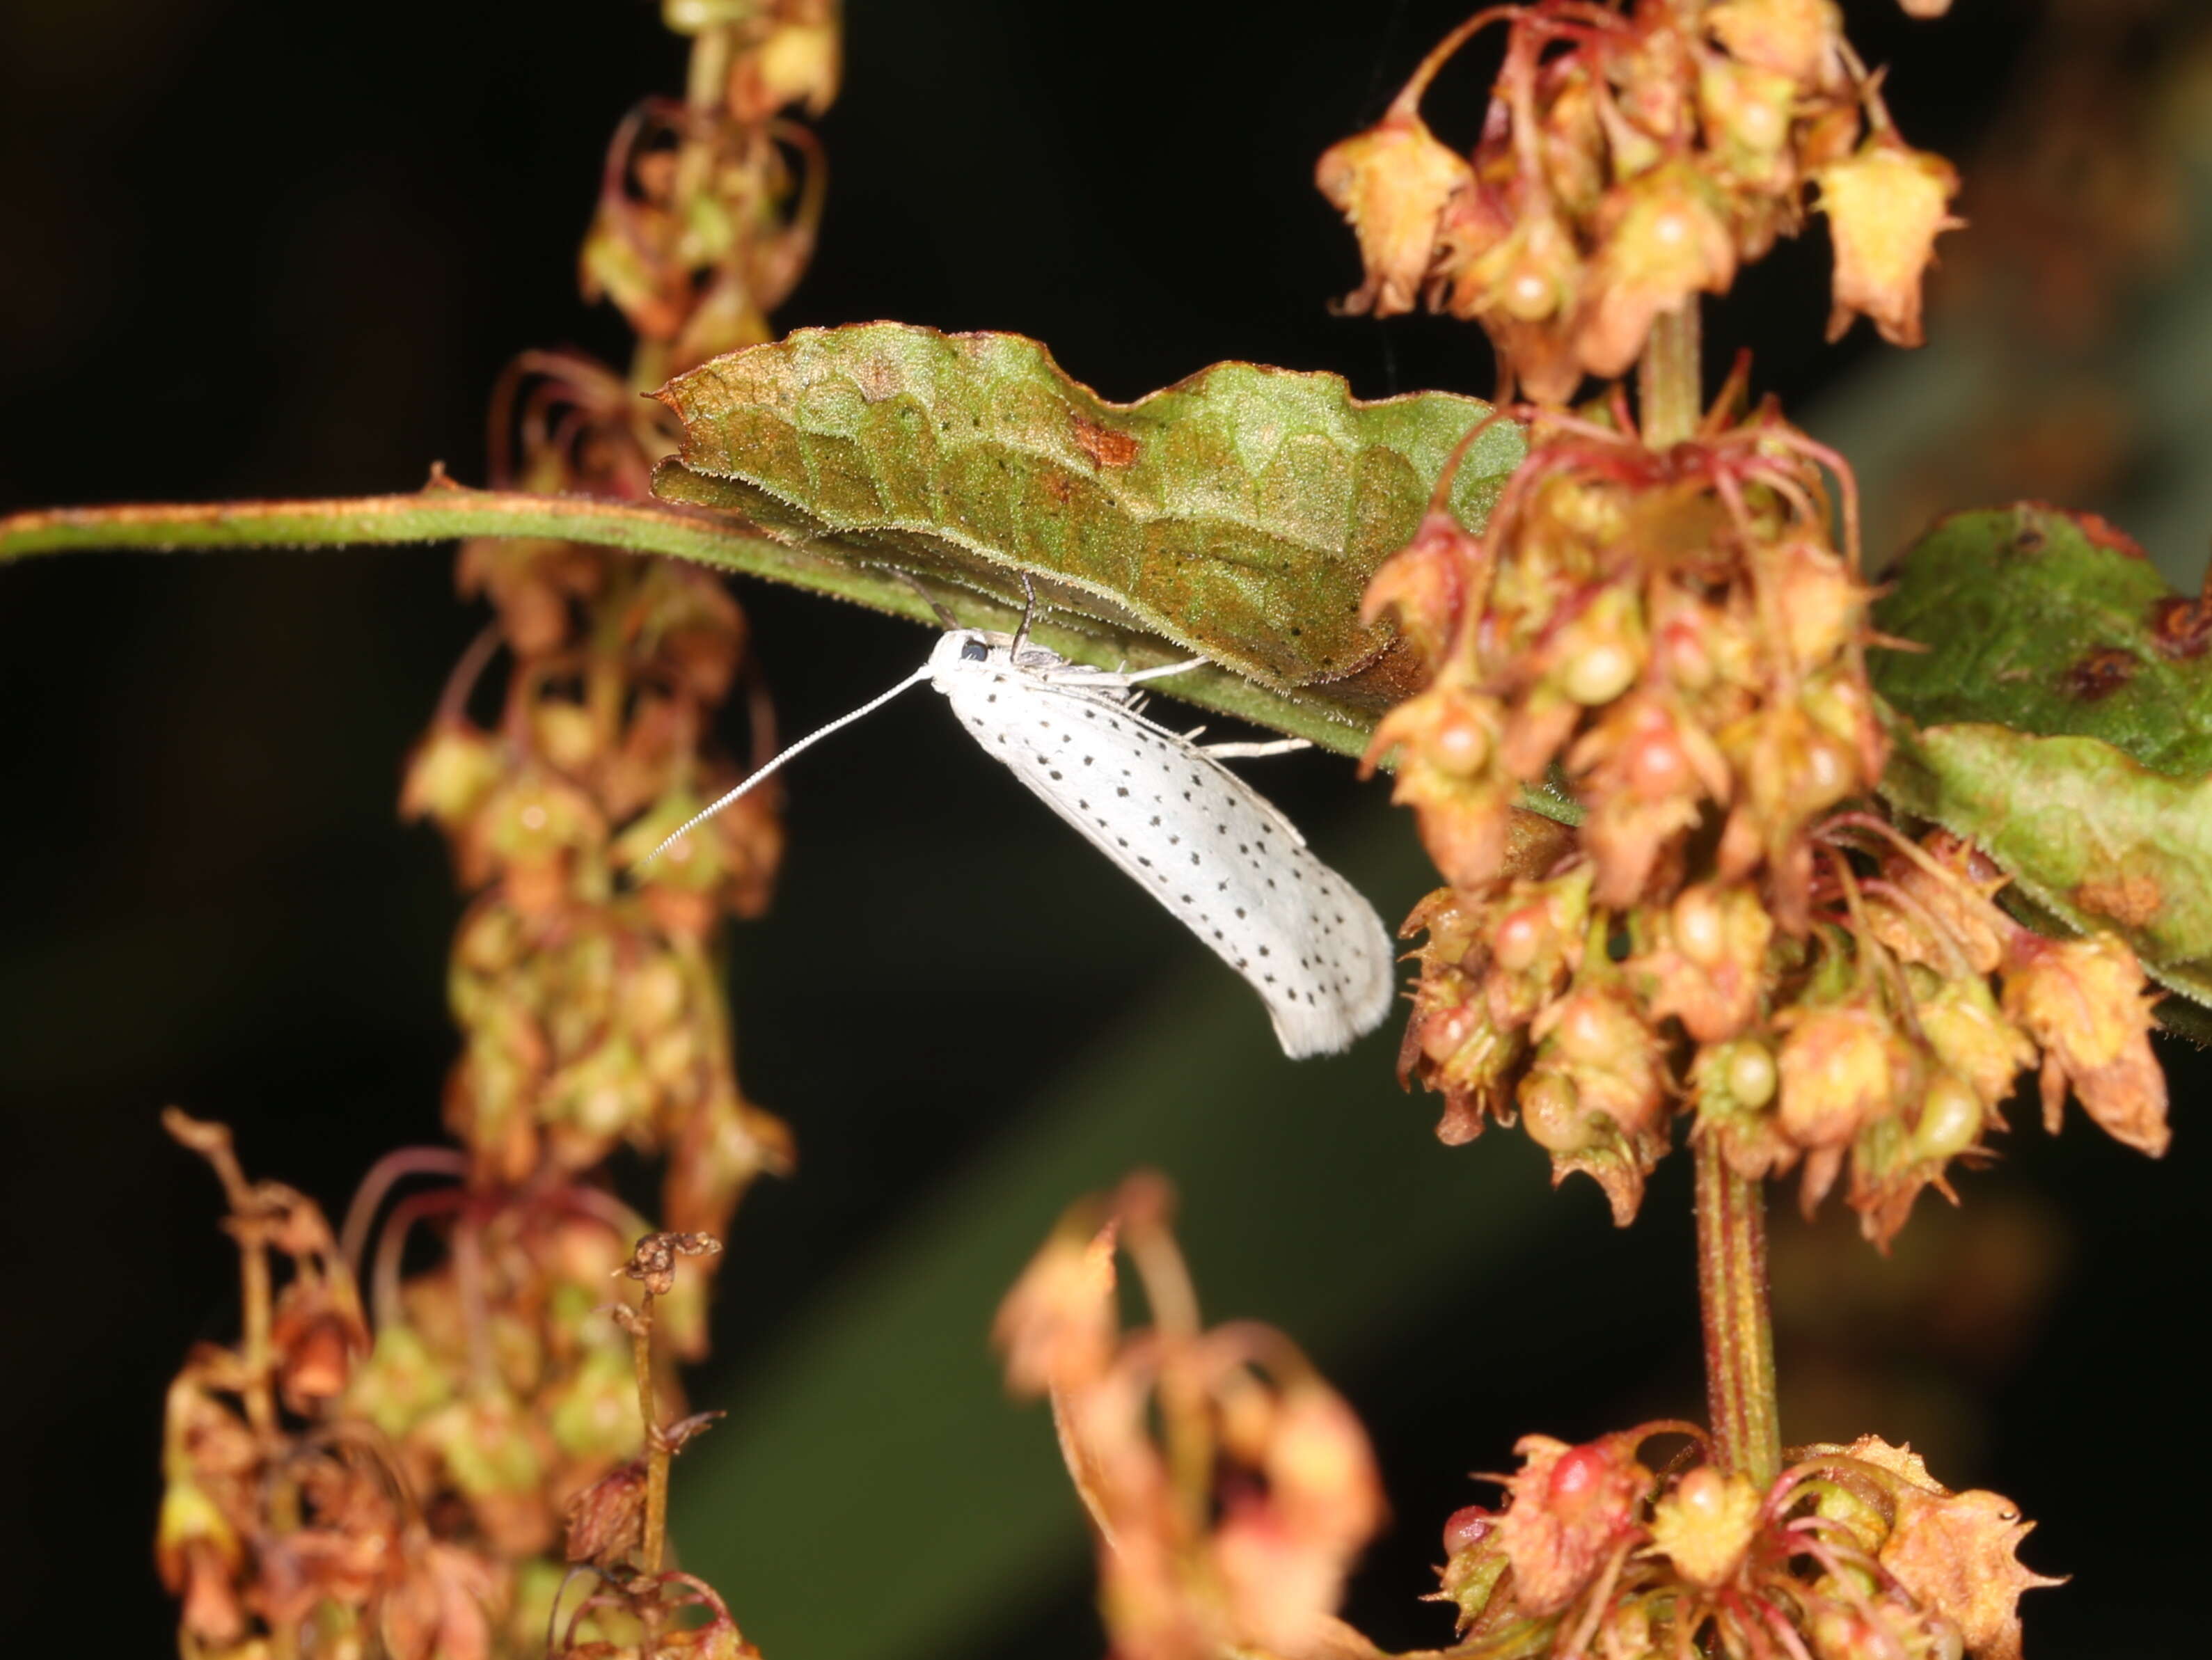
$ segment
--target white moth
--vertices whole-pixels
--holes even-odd
[[[1121,867],[1252,985],[1265,1002],[1283,1049],[1293,1058],[1342,1049],[1382,1020],[1395,996],[1394,947],[1379,916],[1347,880],[1314,856],[1289,820],[1214,755],[1267,753],[1297,745],[1221,745],[1209,751],[1143,716],[1138,684],[1195,667],[1195,661],[1125,674],[1077,665],[1018,635],[955,628],[944,635],[921,670],[867,703],[799,740],[663,842],[650,859],[742,795],[795,754],[926,679],[945,696],[963,727],[1062,818]]]

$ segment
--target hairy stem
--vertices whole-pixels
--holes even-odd
[[[1653,323],[1638,367],[1638,392],[1643,437],[1648,447],[1661,450],[1687,440],[1695,433],[1702,412],[1699,303],[1694,296],[1677,309],[1662,313]]]
[[[0,518],[0,562],[47,553],[100,550],[174,550],[422,544],[466,537],[544,538],[683,558],[739,575],[764,578],[928,624],[935,623],[928,601],[896,575],[889,548],[844,546],[826,537],[786,544],[726,511],[684,505],[470,489],[440,482],[422,492],[369,497],[40,510]],[[1245,719],[1341,755],[1361,757],[1370,740],[1376,714],[1331,698],[1326,688],[1276,690],[1210,664],[1160,684],[1158,690],[1182,702]],[[1106,668],[1143,669],[1189,658],[1188,648],[1115,623],[1064,614],[1038,623],[1032,639],[1073,661]],[[963,626],[1010,632],[1024,616],[1018,593],[1005,599],[947,584],[938,596]],[[1530,790],[1523,804],[1550,818],[1566,810],[1541,791]]]
[[[641,1552],[641,1568],[647,1579],[656,1578],[662,1570],[665,1541],[668,1483],[671,1451],[658,1420],[657,1394],[651,1349],[654,1296],[650,1289],[644,1291],[638,1313],[628,1325],[632,1344],[634,1371],[643,1428],[647,1475],[647,1493]]]
[[[1728,1164],[1717,1137],[1706,1135],[1694,1140],[1698,1262],[1711,1426],[1720,1462],[1764,1488],[1780,1470],[1781,1453],[1768,1286],[1764,1184],[1743,1178]]]
[[[1722,1463],[1764,1488],[1780,1470],[1780,1448],[1769,1294],[1763,1184],[1741,1177],[1726,1162],[1717,1137],[1698,1137],[1694,1143],[1698,1280],[1707,1377],[1708,1412],[1716,1450]],[[1699,302],[1694,298],[1656,319],[1639,361],[1638,389],[1643,439],[1652,448],[1668,447],[1694,436],[1701,415]]]

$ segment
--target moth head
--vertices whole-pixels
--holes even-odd
[[[1003,656],[1007,636],[972,629],[948,630],[932,650],[931,666],[936,670],[956,670],[989,662],[994,654]]]

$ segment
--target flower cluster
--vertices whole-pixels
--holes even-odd
[[[402,812],[439,825],[472,903],[454,938],[449,997],[464,1038],[444,1104],[459,1148],[404,1148],[369,1172],[338,1239],[301,1195],[242,1180],[219,1129],[176,1122],[223,1174],[246,1268],[246,1337],[239,1349],[197,1351],[171,1394],[160,1565],[182,1602],[181,1644],[198,1660],[262,1660],[298,1653],[430,1660],[753,1654],[712,1589],[661,1566],[668,1458],[705,1420],[682,1418],[673,1363],[705,1352],[704,1274],[675,1280],[676,1255],[708,1255],[750,1181],[791,1164],[788,1132],[741,1094],[716,953],[723,921],[766,906],[783,843],[774,792],[757,791],[632,878],[620,875],[738,776],[709,751],[711,721],[734,693],[744,697],[756,755],[772,751],[775,733],[739,610],[709,572],[555,540],[481,540],[462,548],[459,587],[489,599],[496,620],[464,656],[405,774]],[[693,45],[684,102],[647,105],[618,134],[583,267],[587,291],[610,293],[644,337],[628,376],[568,352],[525,353],[496,389],[490,421],[495,485],[639,499],[674,441],[666,411],[637,395],[698,358],[756,340],[810,255],[822,184],[815,143],[782,112],[827,104],[838,75],[833,0],[683,0],[664,15]],[[610,1195],[602,1168],[619,1147],[665,1157],[663,1235]],[[503,648],[510,666],[495,716],[472,714],[477,684]],[[627,1272],[643,1299],[607,1317],[610,1280]],[[581,1574],[592,1589],[564,1611],[559,1593]],[[272,1290],[271,1254],[294,1264],[280,1295]],[[787,160],[811,160],[802,188]]]
[[[482,655],[465,660],[407,772],[402,809],[444,830],[463,884],[481,890],[455,937],[450,997],[465,1042],[447,1090],[447,1122],[468,1147],[477,1179],[518,1186],[547,1168],[571,1174],[599,1166],[617,1145],[674,1149],[665,1203],[672,1225],[719,1231],[750,1177],[789,1164],[789,1139],[780,1122],[746,1103],[737,1085],[725,998],[710,960],[721,914],[757,915],[766,904],[782,840],[773,794],[757,791],[628,883],[618,875],[736,777],[699,753],[711,714],[741,672],[745,630],[736,605],[708,574],[665,562],[641,563],[559,543],[505,547],[493,592],[514,666],[497,725],[481,728],[466,714],[468,681]]]
[[[2164,1147],[2165,1085],[2148,1049],[2142,970],[2116,936],[2057,943],[2021,928],[1991,903],[1996,874],[1951,837],[1916,843],[1864,807],[1887,751],[1863,659],[1873,638],[1850,528],[1856,517],[1841,465],[1766,408],[1729,425],[1727,394],[1693,441],[1660,451],[1640,442],[1618,401],[1607,422],[1531,409],[1532,448],[1478,537],[1438,507],[1372,581],[1368,615],[1392,614],[1431,663],[1430,684],[1379,723],[1370,762],[1396,757],[1395,799],[1415,808],[1425,843],[1449,885],[1423,901],[1406,926],[1427,933],[1401,1070],[1445,1095],[1443,1139],[1462,1142],[1516,1113],[1561,1174],[1580,1170],[1599,1179],[1624,1224],[1685,1109],[1747,1177],[1802,1169],[1808,1209],[1849,1170],[1848,1195],[1870,1237],[1885,1243],[1953,1159],[1978,1158],[2020,1071],[2041,1060],[2048,1116],[2071,1087],[2101,1125],[2151,1153]],[[1516,802],[1553,777],[1581,805],[1579,828],[1532,827]],[[1844,482],[1844,546],[1833,544],[1823,462]]]
[[[676,1398],[666,1353],[651,1349],[653,1295],[607,1318],[606,1293],[641,1225],[592,1189],[565,1189],[533,1206],[485,1206],[452,1189],[401,1201],[378,1248],[372,1309],[364,1310],[350,1257],[357,1240],[339,1241],[312,1201],[281,1183],[246,1180],[223,1128],[170,1112],[170,1133],[209,1159],[224,1184],[243,1267],[245,1335],[238,1347],[201,1345],[169,1388],[165,1416],[164,1481],[155,1557],[165,1584],[180,1598],[181,1640],[200,1660],[256,1660],[297,1651],[396,1660],[472,1660],[540,1652],[565,1577],[555,1546],[599,1573],[604,1587],[571,1612],[572,1653],[595,1654],[641,1624],[671,1623],[662,1652],[690,1652],[729,1620],[712,1596],[640,1572],[641,1495],[650,1459],[665,1461],[702,1419],[660,1427]],[[397,1266],[412,1220],[441,1211],[454,1216],[451,1260],[401,1286]],[[696,1280],[672,1304],[672,1273],[657,1285],[677,1344],[698,1343],[704,1310]],[[709,1236],[645,1235],[629,1266],[656,1252],[719,1250]],[[674,1614],[693,1602],[709,1607],[706,1623],[673,1626]],[[371,1200],[396,1172],[386,1168],[365,1189]]]
[[[1635,361],[1655,318],[1703,292],[1725,292],[1739,267],[1802,226],[1810,185],[1828,220],[1835,252],[1833,335],[1863,313],[1894,343],[1920,344],[1921,283],[1957,182],[1949,164],[1899,139],[1871,76],[1850,51],[1833,0],[1532,0],[1484,9],[1430,53],[1376,127],[1335,144],[1320,159],[1316,182],[1355,229],[1367,278],[1344,307],[1386,316],[1425,305],[1482,325],[1508,377],[1540,402],[1565,403],[1585,374],[1618,377]],[[1435,137],[1419,115],[1420,100],[1439,69],[1490,22],[1508,25],[1503,64],[1473,153],[1463,156]]]
[[[613,301],[644,343],[642,391],[714,356],[773,338],[768,313],[783,302],[811,259],[823,202],[825,173],[818,140],[780,112],[794,105],[818,116],[836,97],[842,67],[837,0],[686,0],[663,7],[670,27],[696,38],[690,94],[682,103],[649,99],[624,119],[609,149],[596,216],[581,256],[586,295]]]
[[[1953,1493],[1931,1479],[1918,1456],[1869,1436],[1848,1447],[1809,1448],[1765,1491],[1690,1452],[1661,1477],[1638,1461],[1641,1445],[1656,1435],[1702,1433],[1688,1425],[1655,1422],[1575,1447],[1540,1435],[1521,1440],[1522,1470],[1500,1481],[1510,1494],[1503,1511],[1470,1505],[1446,1524],[1442,1599],[1457,1605],[1462,1647],[1498,1660],[1567,1654],[1621,1660],[1694,1653],[1815,1656],[1828,1660],[2019,1660],[2018,1596],[2024,1590],[2056,1584],[2021,1566],[2014,1552],[2029,1527],[2002,1496],[1980,1490]]]
[[[1168,1228],[1170,1195],[1158,1177],[1133,1177],[1107,1203],[1079,1207],[1047,1243],[1006,1298],[994,1330],[1017,1393],[1050,1396],[1066,1462],[1099,1537],[1102,1608],[1118,1660],[1212,1660],[1221,1655],[1376,1654],[1374,1648],[1334,1616],[1351,1566],[1383,1518],[1379,1479],[1364,1431],[1346,1404],[1279,1332],[1247,1323],[1201,1329],[1194,1292]],[[1151,1329],[1121,1331],[1115,1296],[1116,1247],[1135,1265],[1154,1317]]]

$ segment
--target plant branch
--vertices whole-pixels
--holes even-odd
[[[651,1347],[654,1298],[649,1287],[642,1293],[641,1304],[627,1327],[631,1340],[634,1371],[643,1429],[647,1479],[646,1503],[641,1548],[641,1571],[648,1579],[660,1574],[665,1552],[668,1482],[671,1450],[659,1422],[656,1387]]]
[[[1646,445],[1655,450],[1668,448],[1693,436],[1702,413],[1699,302],[1694,295],[1678,308],[1661,313],[1653,324],[1638,366],[1638,392],[1642,435]]]
[[[1698,1274],[1707,1376],[1708,1408],[1714,1446],[1721,1464],[1765,1488],[1780,1468],[1780,1441],[1769,1299],[1764,1184],[1743,1178],[1729,1165],[1719,1139],[1707,1134],[1694,1139]],[[1694,297],[1655,320],[1638,362],[1638,389],[1642,441],[1650,449],[1665,449],[1693,438],[1702,417],[1699,302]]]
[[[439,480],[420,493],[362,497],[199,504],[143,504],[35,511],[0,518],[0,562],[40,554],[101,550],[166,551],[255,548],[321,548],[433,543],[469,537],[549,538],[687,559],[726,571],[775,581],[924,623],[936,622],[927,601],[898,575],[880,549],[860,550],[824,537],[797,544],[778,540],[731,513],[665,503],[469,489]],[[1242,718],[1352,757],[1365,753],[1377,712],[1336,702],[1322,688],[1279,691],[1209,665],[1160,683],[1158,690],[1195,706]],[[1134,670],[1188,659],[1188,650],[1141,631],[1063,611],[1032,628],[1032,638],[1074,662]],[[963,626],[1011,632],[1021,621],[1021,607],[937,579],[940,599]],[[1561,809],[1531,793],[1526,806],[1556,818]]]
[[[1741,1177],[1728,1164],[1718,1136],[1703,1135],[1694,1140],[1698,1263],[1711,1426],[1720,1462],[1764,1489],[1779,1471],[1781,1454],[1768,1286],[1764,1184]]]

